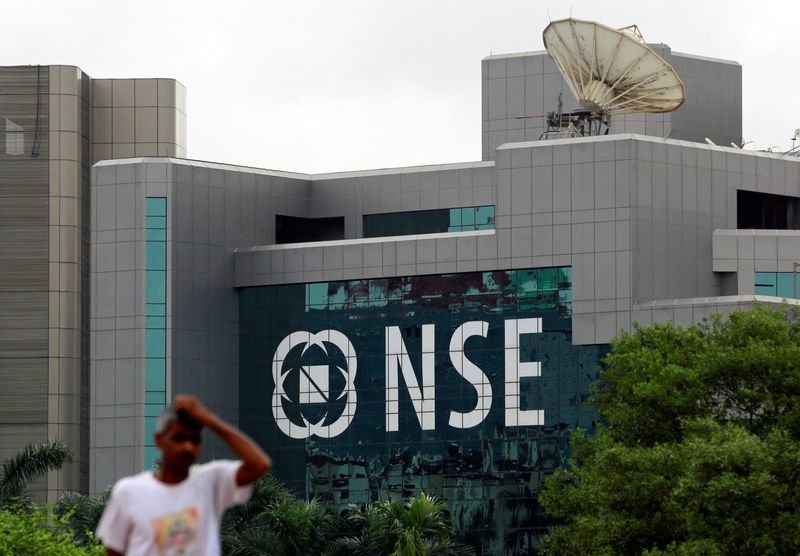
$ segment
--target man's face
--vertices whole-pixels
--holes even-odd
[[[163,434],[156,434],[155,440],[162,453],[162,468],[184,473],[198,460],[201,444],[201,429],[190,427],[178,421],[171,424]]]

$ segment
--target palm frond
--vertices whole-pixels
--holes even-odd
[[[67,463],[72,461],[72,453],[63,441],[58,440],[39,444],[31,443],[24,447],[20,452],[3,462],[0,472],[0,503],[21,496],[30,483],[46,475],[48,471],[57,470]]]
[[[240,531],[227,531],[223,530],[220,537],[223,554],[227,556],[282,556],[283,552],[279,539],[268,528],[261,526],[254,526]]]
[[[110,493],[110,487],[98,498],[93,497],[74,492],[67,492],[61,495],[53,508],[53,512],[57,515],[65,518],[70,527],[74,532],[76,541],[87,546],[93,542],[92,534],[96,529],[103,512]]]

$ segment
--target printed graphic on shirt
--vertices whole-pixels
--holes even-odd
[[[152,521],[155,543],[159,556],[187,556],[196,553],[198,548],[197,543],[199,538],[198,529],[198,510],[194,506],[177,512],[161,516]]]

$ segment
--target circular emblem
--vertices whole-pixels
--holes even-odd
[[[331,438],[337,436],[346,430],[354,417],[357,400],[357,396],[354,383],[357,367],[356,355],[353,345],[345,335],[335,330],[324,330],[315,334],[304,331],[293,332],[283,339],[276,349],[272,364],[272,373],[275,386],[272,398],[272,407],[277,426],[290,438],[303,439],[313,435],[323,438]],[[335,369],[339,371],[344,379],[344,389],[335,399],[343,409],[339,418],[326,425],[329,418],[327,410],[318,422],[312,422],[300,412],[293,418],[288,417],[284,405],[285,401],[296,405],[328,403],[331,399],[330,388],[330,372]],[[329,355],[329,350],[326,344],[332,344],[341,352],[346,369],[336,365],[296,365],[286,364],[289,354],[296,346],[305,345],[300,355],[300,360],[314,346],[322,350],[323,355]],[[298,373],[298,399],[292,400],[287,394],[284,381],[293,373]]]

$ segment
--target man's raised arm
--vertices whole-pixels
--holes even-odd
[[[272,467],[272,462],[269,456],[252,440],[246,435],[220,418],[208,409],[194,396],[180,395],[174,399],[173,407],[176,412],[183,412],[189,417],[202,425],[206,426],[222,439],[243,462],[236,475],[236,482],[238,486],[248,485],[260,477]]]

